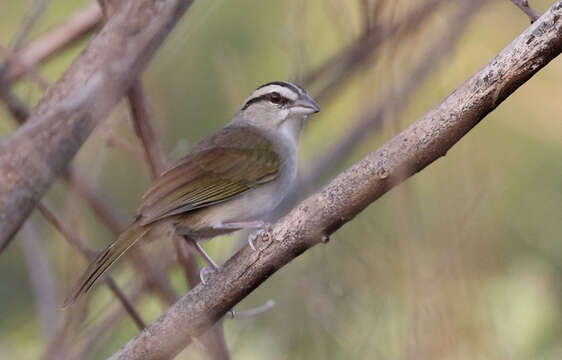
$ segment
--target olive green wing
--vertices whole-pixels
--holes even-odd
[[[175,166],[158,177],[145,195],[138,211],[142,225],[170,216],[200,208],[225,201],[243,193],[262,184],[272,181],[277,178],[281,164],[280,159],[273,146],[266,138],[252,128],[231,126],[224,129],[204,140],[188,155]]]

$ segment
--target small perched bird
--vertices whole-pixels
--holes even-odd
[[[318,104],[300,87],[289,82],[276,81],[258,87],[247,99],[240,110],[228,125],[198,143],[189,154],[155,180],[143,197],[134,222],[90,264],[77,284],[65,300],[64,306],[70,305],[89,290],[98,278],[132,246],[141,239],[146,237],[155,238],[169,232],[171,228],[195,247],[211,266],[217,267],[200,246],[199,241],[241,229],[264,229],[264,217],[276,207],[287,194],[297,175],[297,144],[300,133],[308,116],[320,110]]]

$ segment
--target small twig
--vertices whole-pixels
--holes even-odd
[[[264,304],[258,307],[253,308],[248,310],[238,312],[238,311],[234,313],[234,318],[240,320],[244,320],[255,317],[264,313],[275,307],[275,301],[271,299]]]
[[[141,149],[135,144],[129,142],[120,137],[112,132],[109,133],[102,136],[105,141],[105,144],[109,147],[114,147],[137,157],[144,157],[145,155]]]
[[[513,3],[527,15],[532,23],[533,23],[539,18],[540,18],[541,14],[529,6],[528,0],[511,0]]]
[[[137,326],[140,330],[145,329],[146,325],[138,312],[131,301],[129,301],[125,294],[121,290],[113,278],[109,276],[105,276],[104,281],[110,289],[122,304],[126,311],[131,317]]]
[[[40,18],[44,13],[48,7],[50,0],[34,0],[23,21],[18,32],[16,34],[12,42],[12,48],[17,51],[21,48],[34,27]]]
[[[152,177],[155,178],[166,168],[166,164],[156,137],[156,133],[152,124],[147,100],[144,91],[141,80],[137,79],[133,83],[127,93],[128,100],[132,116],[134,128],[137,135],[141,141],[151,170]]]

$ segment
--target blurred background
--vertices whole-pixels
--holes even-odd
[[[383,197],[338,231],[328,244],[313,248],[282,269],[235,308],[241,312],[274,300],[277,306],[253,318],[224,321],[226,341],[234,359],[562,359],[562,135],[561,106],[562,62],[558,58],[520,88],[442,158]],[[296,196],[308,195],[328,182],[330,178],[375,149],[432,108],[529,26],[529,19],[510,1],[378,0],[196,1],[158,52],[143,76],[157,137],[170,163],[180,158],[201,138],[225,125],[256,86],[276,79],[299,82],[320,104],[323,112],[311,118],[300,145],[301,183]],[[102,282],[91,292],[87,302],[70,311],[59,308],[67,292],[87,262],[40,213],[34,212],[9,248],[0,257],[0,357],[4,359],[106,359],[140,331]],[[73,162],[75,172],[126,220],[132,217],[140,197],[150,182],[150,174],[131,124],[128,106],[123,101],[88,140]],[[0,3],[1,62],[65,23],[74,14],[91,5],[88,1],[20,0]],[[54,211],[91,249],[100,250],[115,238],[85,200],[59,180],[44,198]],[[36,104],[48,84],[56,81],[95,34],[93,30],[13,82],[13,91],[29,108]],[[155,293],[142,290],[143,276],[125,259],[111,273],[135,304],[145,322],[152,322],[168,307]],[[188,291],[183,271],[176,261],[172,242],[144,251],[164,271],[178,295]],[[203,244],[217,262],[224,263],[246,239],[236,234]],[[0,102],[0,137],[9,136],[19,125]],[[194,343],[177,357],[181,359],[206,359],[202,346]],[[533,9],[544,13],[554,0],[530,0]],[[35,21],[28,34],[21,35],[25,24]]]

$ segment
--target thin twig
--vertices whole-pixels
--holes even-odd
[[[529,6],[528,0],[511,0],[513,3],[527,15],[532,23],[533,23],[538,19],[540,18],[541,14],[533,9],[530,5]]]
[[[270,299],[266,303],[261,306],[253,308],[252,309],[238,312],[238,310],[235,314],[235,318],[241,320],[249,319],[255,317],[264,313],[275,307],[275,301]]]
[[[151,172],[153,178],[156,178],[160,173],[164,171],[167,166],[161,151],[160,146],[157,140],[156,133],[152,124],[148,104],[141,80],[137,78],[128,91],[127,95],[135,131],[143,145]]]
[[[102,138],[105,140],[105,144],[109,147],[114,147],[119,149],[125,152],[140,158],[142,159],[145,155],[138,145],[134,144],[125,140],[121,137],[111,132],[110,133],[104,134]]]

